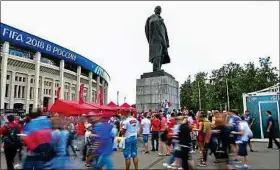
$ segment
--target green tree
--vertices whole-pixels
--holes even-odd
[[[244,64],[243,67],[239,64],[231,62],[222,66],[221,68],[212,70],[213,71],[209,74],[209,78],[207,78],[208,73],[204,72],[200,72],[195,74],[195,78],[192,82],[189,75],[188,78],[181,87],[181,105],[186,106],[190,109],[195,110],[199,110],[199,89],[200,91],[201,105],[202,109],[210,110],[215,109],[223,108],[227,103],[227,88],[226,81],[228,86],[230,105],[230,109],[236,109],[242,112],[243,106],[242,94],[257,91],[274,85],[279,82],[279,76],[276,72],[277,68],[271,66],[271,62],[269,57],[264,58],[260,58],[260,66],[258,67],[252,62]]]

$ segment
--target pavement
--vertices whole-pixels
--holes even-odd
[[[259,142],[252,142],[255,152],[249,152],[249,169],[280,169],[279,166],[279,158],[280,152],[274,149],[267,149],[267,143]],[[161,165],[166,162],[167,162],[168,157],[167,156],[161,157],[157,156],[157,152],[150,152],[150,154],[144,154],[144,153],[140,151],[142,144],[143,143],[139,142],[139,150],[138,154],[139,162],[139,169],[163,169],[165,168]],[[123,155],[121,151],[118,151],[114,153],[112,157],[113,157],[114,169],[125,169],[125,167]],[[218,169],[211,163],[215,160],[213,156],[209,156],[209,160],[207,166],[205,167],[198,167],[197,165],[196,169]],[[1,169],[6,169],[6,163],[5,158],[3,153],[1,153]],[[193,154],[193,160],[194,160],[196,164],[198,163],[199,155],[200,154],[197,153]],[[84,163],[80,161],[78,166],[82,169],[87,169],[84,167]],[[134,169],[133,164],[132,164],[130,169]],[[77,158],[75,159],[79,159],[81,158]]]

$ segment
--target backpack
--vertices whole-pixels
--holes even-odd
[[[18,125],[14,127],[9,127],[7,124],[6,126],[7,130],[7,134],[3,136],[2,140],[3,140],[4,143],[10,147],[16,148],[20,148],[22,144],[21,141],[20,136],[18,136],[19,132],[18,127]]]

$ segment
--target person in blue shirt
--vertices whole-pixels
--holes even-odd
[[[251,129],[254,122],[254,119],[250,114],[248,110],[246,110],[244,116],[245,114],[245,120],[248,124],[250,128]],[[249,138],[248,143],[249,147],[251,152],[254,152],[251,141],[251,138]]]
[[[271,111],[267,110],[269,111],[266,111],[266,114],[268,118],[267,121],[267,132],[269,139],[268,148],[273,148],[273,146],[271,145],[273,145],[272,141],[274,141],[278,148],[276,149],[279,150],[280,148],[280,144],[275,137],[275,121],[273,117],[272,118],[272,114]]]
[[[102,116],[100,120],[101,121],[95,124],[93,131],[95,132],[96,136],[95,140],[99,145],[97,150],[97,154],[99,155],[96,166],[96,168],[101,169],[104,167],[107,169],[113,169],[113,165],[111,156],[113,151],[113,142],[112,137],[114,137],[116,135],[114,129],[112,125],[108,123],[108,117],[106,116]]]
[[[229,113],[229,120],[228,124],[232,132],[233,131],[237,132],[241,131],[239,129],[239,123],[241,120],[241,119],[237,114],[236,112],[232,111],[230,112]],[[234,157],[237,157],[238,146],[237,144],[240,140],[240,135],[238,134],[231,134],[230,139],[231,152],[232,152]]]

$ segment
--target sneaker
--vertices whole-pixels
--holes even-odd
[[[189,152],[192,154],[196,152],[193,150]]]
[[[183,170],[183,168],[181,167],[179,167],[178,170]]]
[[[199,163],[198,166],[201,167],[206,167],[207,166],[206,163]]]
[[[248,166],[246,165],[236,165],[235,168],[240,169],[248,169]]]
[[[172,169],[172,166],[169,165],[165,168],[169,169]]]
[[[91,167],[91,165],[89,164],[85,164],[86,167]]]
[[[144,151],[144,154],[149,154],[149,151]]]
[[[21,164],[16,164],[15,166],[14,164],[14,169],[21,169]]]
[[[170,165],[172,166],[176,166],[176,163],[174,162]]]
[[[171,166],[167,163],[163,163],[163,167],[168,168],[166,167]]]
[[[164,156],[164,154],[160,153],[158,153],[158,156]]]

